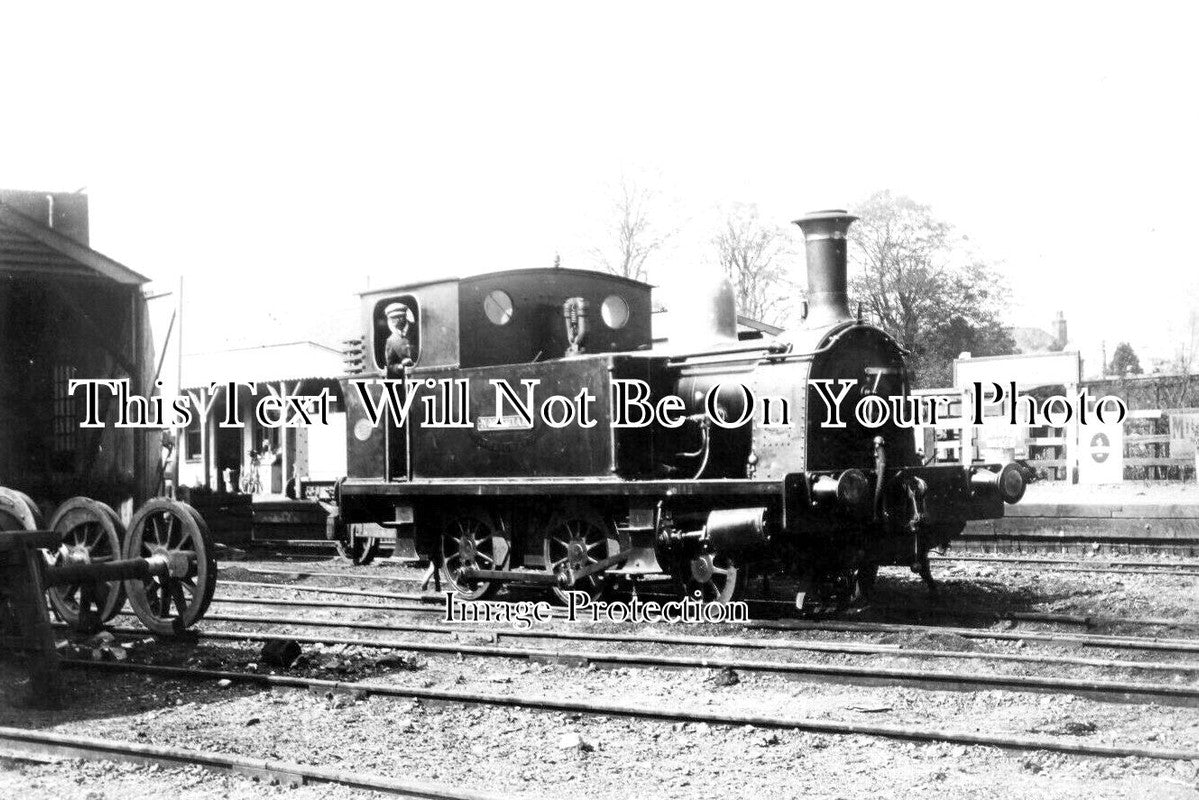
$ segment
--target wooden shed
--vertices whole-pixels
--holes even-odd
[[[155,368],[147,305],[142,289],[149,279],[88,247],[87,196],[20,191],[0,191],[0,484],[26,492],[45,509],[79,493],[109,503],[128,519],[133,506],[155,493],[159,480],[160,432],[113,428],[118,404],[102,391],[103,428],[83,428],[84,392],[69,392],[72,378],[128,379],[131,393],[150,395]]]

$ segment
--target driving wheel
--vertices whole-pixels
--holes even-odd
[[[500,586],[500,582],[467,577],[462,574],[465,569],[503,570],[508,568],[510,549],[509,537],[502,524],[497,522],[491,513],[484,510],[470,510],[445,518],[441,536],[441,577],[459,597],[468,600],[477,600],[492,596]]]
[[[545,563],[548,569],[558,575],[576,572],[616,553],[619,547],[615,531],[609,522],[593,509],[567,509],[559,513],[550,523],[544,542]],[[598,572],[577,580],[572,587],[566,588],[555,585],[552,590],[557,599],[564,603],[568,603],[570,590],[586,592],[594,600],[604,595],[611,585],[611,576],[604,572]]]

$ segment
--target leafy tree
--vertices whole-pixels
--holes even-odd
[[[788,278],[792,253],[790,246],[789,232],[780,227],[762,224],[756,205],[738,205],[733,207],[719,232],[712,240],[720,266],[735,291],[738,313],[768,324],[776,324],[781,322],[796,291]]]
[[[1138,357],[1127,342],[1120,342],[1114,350],[1108,369],[1109,375],[1122,376],[1133,374],[1142,374],[1143,371]]]
[[[1015,353],[1015,343],[999,316],[1009,293],[991,266],[958,247],[950,224],[935,217],[929,208],[907,197],[885,191],[876,193],[853,208],[859,219],[849,230],[851,267],[850,290],[880,326],[891,332],[912,355],[915,384],[922,386],[947,386],[951,382],[952,360],[965,351],[977,356]]]

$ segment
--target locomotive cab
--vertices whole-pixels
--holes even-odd
[[[502,377],[519,390],[521,383],[506,367],[647,350],[651,344],[650,285],[616,276],[569,269],[527,269],[375,290],[362,294],[363,369],[342,383],[347,409],[347,476],[356,479],[406,480],[412,477],[412,456],[407,437],[421,436],[428,426],[421,404],[414,404],[415,419],[403,428],[390,422],[373,425],[362,397],[348,380],[396,378],[386,370],[385,348],[390,333],[385,310],[397,303],[413,309],[414,359],[404,378],[432,381],[466,379],[471,383],[472,401],[490,400],[488,380]],[[461,445],[466,451],[487,450],[474,440],[429,442],[439,452]],[[607,360],[590,368],[561,367],[562,379],[568,382],[577,372],[605,371]],[[440,460],[429,460],[425,474],[455,477],[435,468]],[[383,387],[374,385],[371,400],[383,402]],[[464,459],[478,466],[477,459]],[[498,474],[493,466],[487,474]]]

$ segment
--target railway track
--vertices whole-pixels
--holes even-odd
[[[730,654],[740,650],[885,657],[1129,670],[1181,677],[1199,672],[1199,660],[1175,662],[912,648],[882,642],[802,641],[772,636],[757,638],[543,629],[491,629],[419,622],[343,620],[217,612],[216,607],[205,620],[222,628],[196,631],[200,642],[295,641],[461,657],[517,659],[577,666],[673,669],[723,669],[855,685],[899,685],[935,690],[1000,690],[1074,695],[1101,700],[1199,707],[1199,686],[1137,680],[1098,680],[856,665],[748,658]],[[376,681],[348,682],[298,676],[123,663],[66,661],[70,669],[126,671],[182,680],[228,680],[237,683],[372,694],[476,707],[501,707],[678,722],[784,729],[834,735],[853,735],[1109,758],[1144,758],[1164,761],[1199,760],[1199,751],[1114,743],[1091,744],[1079,738],[1036,736],[712,710],[642,706],[626,703],[397,686]],[[62,741],[45,740],[42,733],[0,728],[0,749],[14,749],[34,758],[39,753],[168,765],[199,764],[209,769],[234,771],[289,785],[317,782],[343,785],[409,797],[469,799],[491,797],[457,788],[245,757],[57,735]],[[752,620],[745,629],[777,633],[808,630],[848,633],[948,633],[966,638],[1199,654],[1199,640],[966,628],[857,621]],[[296,584],[224,580],[222,585],[310,593],[312,600],[249,596],[216,596],[221,608],[244,606],[443,614],[444,596]],[[1029,612],[998,615],[981,612],[972,616],[989,620],[1083,626],[1134,624],[1195,629],[1199,622],[1145,618],[1097,617]],[[720,649],[728,653],[638,653],[528,645],[546,641],[628,646],[647,644],[669,648]],[[491,643],[443,642],[381,636],[390,633],[487,636]],[[358,580],[368,576],[300,570],[259,570],[262,574]],[[289,626],[314,629],[311,636],[275,632]],[[147,635],[144,629],[114,628],[119,637]],[[371,632],[372,638],[331,634],[338,630]],[[412,580],[398,576],[369,576],[397,583]],[[245,630],[265,624],[276,630]]]
[[[876,685],[880,684],[912,686],[926,689],[980,691],[1003,689],[1014,691],[1071,694],[1104,701],[1145,702],[1193,707],[1199,706],[1199,687],[1174,684],[978,673],[973,671],[950,671],[805,662],[766,661],[714,656],[690,656],[579,650],[540,650],[535,648],[420,641],[409,639],[368,639],[344,636],[287,634],[245,630],[195,631],[196,638],[232,641],[293,641],[303,644],[341,645],[451,656],[521,659],[539,662],[610,668],[732,669],[741,671],[828,680],[839,683]],[[145,635],[136,628],[118,628],[113,632],[131,636]],[[899,649],[888,655],[905,655]],[[325,627],[338,627],[334,622]]]
[[[589,700],[563,699],[527,694],[504,694],[401,686],[368,681],[346,682],[304,677],[221,670],[196,669],[132,663],[65,660],[64,667],[99,672],[126,672],[179,680],[228,681],[254,685],[340,692],[356,692],[426,701],[489,707],[504,707],[675,722],[700,722],[712,725],[783,729],[837,735],[859,735],[917,742],[941,742],[1028,751],[1040,750],[1067,754],[1116,758],[1134,757],[1170,761],[1190,761],[1199,759],[1199,751],[1116,744],[1093,744],[1075,739],[1008,735],[916,726],[872,724],[781,715],[691,709]]]
[[[375,598],[402,601],[433,602],[444,602],[444,597],[438,594],[420,593],[395,593],[337,587],[319,586],[234,580],[224,580],[223,584],[257,588],[282,588],[294,591]]]
[[[1199,639],[1164,639],[1092,634],[1069,634],[1028,631],[1001,631],[966,628],[874,622],[811,622],[796,620],[758,620],[747,624],[749,628],[776,630],[815,630],[836,632],[931,633],[947,633],[970,639],[1053,643],[1119,649],[1138,649],[1188,653],[1199,652]]]
[[[299,578],[317,577],[322,578],[334,578],[354,580],[366,580],[383,581],[399,583],[419,584],[423,581],[415,576],[393,575],[383,574],[376,571],[371,571],[367,568],[357,568],[357,571],[315,571],[303,569],[249,568],[236,565],[232,565],[221,568],[221,573],[245,573],[250,575],[273,576],[283,576]]]
[[[885,655],[910,658],[984,661],[1174,672],[1199,672],[1199,662],[1153,662],[1043,655],[907,648],[897,644],[799,640],[774,638],[751,638],[657,634],[641,632],[628,634],[544,629],[488,629],[473,627],[376,622],[353,620],[348,621],[242,615],[209,614],[206,619],[211,622],[269,624],[277,626],[336,628],[392,633],[414,633],[446,635],[466,634],[489,637],[497,645],[502,639],[592,642],[608,644],[635,645],[651,644],[695,648],[724,648],[736,650],[767,650],[868,655]]]
[[[1166,628],[1189,630],[1199,628],[1199,621],[1164,618],[1097,616],[1027,612],[1014,612],[1007,614],[984,612],[972,613],[958,610],[949,614],[951,618],[975,619],[990,624],[1016,624],[1025,622],[1067,625],[1088,628],[1104,626],[1118,627],[1122,626]],[[332,608],[348,610],[431,613],[436,608],[427,603],[413,604],[376,604],[339,601],[301,600],[282,598],[250,597],[231,597],[214,597],[214,603],[225,605],[240,605],[303,608]],[[878,611],[902,613],[912,615],[911,609],[878,607]],[[938,611],[914,614],[919,617],[940,616]]]
[[[197,766],[210,770],[244,775],[273,784],[297,787],[306,784],[330,784],[426,800],[501,800],[501,795],[469,791],[452,786],[400,779],[353,770],[345,770],[215,752],[7,727],[0,727],[0,751],[34,761],[51,762],[64,758],[112,761],[171,768]]]
[[[1176,563],[1148,561],[1119,562],[1115,561],[1096,563],[1092,561],[1041,557],[946,555],[930,555],[930,562],[935,564],[978,563],[1001,567],[1042,570],[1055,572],[1199,577],[1199,563],[1181,561]],[[234,566],[226,569],[231,572],[245,572],[251,575],[332,578],[352,580],[366,580],[419,585],[423,579],[411,576],[381,574],[364,569],[360,572],[338,571],[316,571],[300,569],[276,569],[246,568]]]
[[[1146,649],[1164,650],[1179,649],[1184,652],[1199,652],[1199,643],[1182,640],[1163,640],[1155,638],[1071,634],[1065,635],[1027,631],[998,631],[973,628],[863,621],[757,619],[748,623],[748,627],[785,628],[834,631],[870,630],[875,631],[915,631],[956,633],[969,638],[1038,641],[1104,646],[1133,648],[1143,641]],[[408,602],[402,605],[349,604],[256,597],[216,596],[212,602],[222,604],[330,607],[364,610],[443,614],[444,595],[412,593],[389,593],[326,587],[254,582],[226,581],[223,585],[286,590],[320,594],[338,594]],[[1036,622],[1091,627],[1100,625],[1154,627],[1199,628],[1199,621],[1017,612],[1007,614],[987,612],[955,611],[933,608],[921,610],[881,607],[876,610],[919,616],[944,616],[954,619],[973,619],[996,623]],[[751,601],[751,605],[783,606],[781,601]]]

